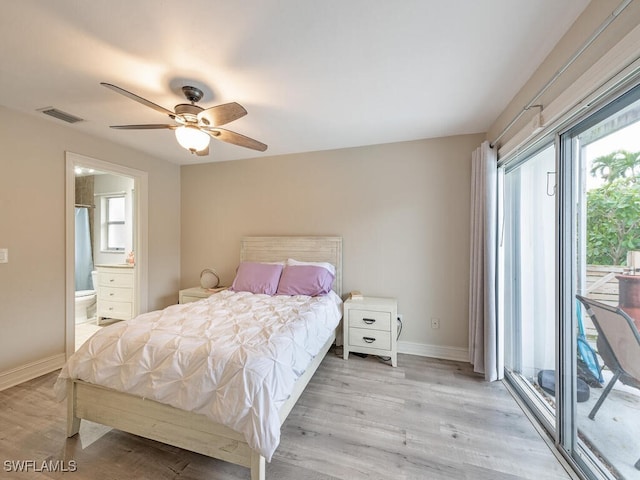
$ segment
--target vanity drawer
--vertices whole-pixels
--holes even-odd
[[[98,297],[100,300],[120,302],[133,302],[133,290],[130,288],[121,288],[109,287],[101,286],[98,291]]]
[[[132,303],[128,302],[100,301],[99,300],[97,310],[98,310],[97,314],[101,317],[109,318],[113,318],[126,320],[132,318]]]
[[[116,273],[99,271],[99,285],[107,287],[133,287],[133,275],[130,273]]]
[[[378,330],[390,332],[391,330],[391,313],[386,311],[361,310],[357,309],[351,309],[350,313],[349,322],[350,327],[364,328],[372,330]]]
[[[98,273],[97,300],[97,318],[98,324],[104,319],[108,318],[114,320],[127,320],[133,318],[137,312],[135,286],[135,270],[132,266],[118,265],[96,265]]]
[[[391,335],[389,331],[385,331],[373,330],[369,328],[359,328],[349,327],[349,338],[348,342],[350,347],[362,347],[373,348],[383,350],[391,350]]]

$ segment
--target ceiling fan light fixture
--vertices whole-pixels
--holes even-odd
[[[205,132],[194,126],[186,125],[175,129],[176,138],[179,144],[184,148],[194,153],[206,149],[209,145],[211,137]]]
[[[202,91],[194,87],[185,86],[182,90],[190,104],[182,103],[174,106],[174,112],[112,84],[101,82],[102,85],[117,93],[168,116],[178,124],[171,124],[112,125],[110,128],[128,130],[170,129],[175,131],[176,139],[182,147],[199,156],[205,156],[209,154],[209,143],[212,136],[221,141],[262,152],[267,149],[267,145],[235,132],[219,128],[219,127],[242,117],[248,113],[239,103],[232,102],[204,109],[196,104],[202,97]]]

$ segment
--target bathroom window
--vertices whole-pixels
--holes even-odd
[[[116,251],[120,252],[125,250],[126,240],[126,228],[125,221],[126,217],[125,210],[125,196],[112,196],[104,198],[105,204],[105,215],[106,251]]]

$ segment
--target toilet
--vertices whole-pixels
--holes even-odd
[[[94,319],[96,312],[96,298],[97,274],[96,270],[91,273],[94,290],[79,290],[75,292],[75,323],[77,324],[86,323]]]

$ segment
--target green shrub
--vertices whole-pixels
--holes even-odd
[[[592,176],[602,176],[605,183],[601,186],[587,192],[587,263],[599,265],[624,265],[628,250],[640,250],[640,171],[640,154],[623,151],[618,151],[594,160],[591,172]]]

